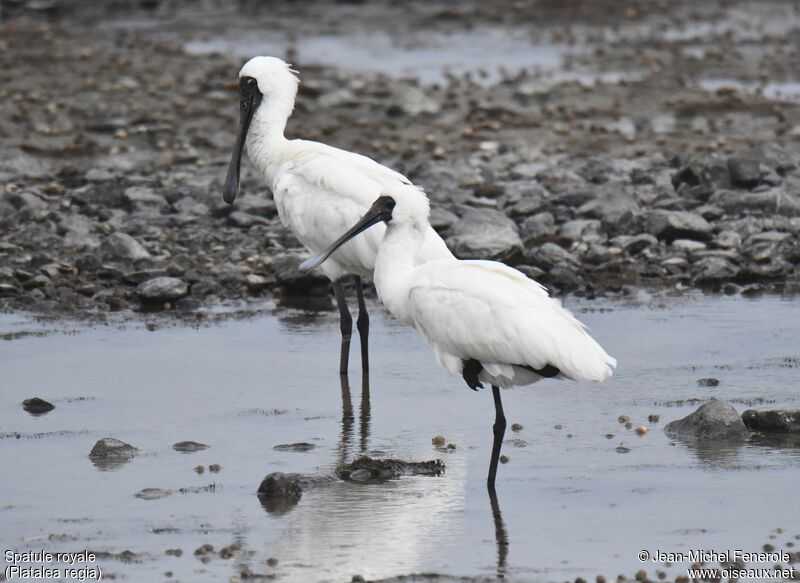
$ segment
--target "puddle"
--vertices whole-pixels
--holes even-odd
[[[446,81],[448,75],[460,76],[468,72],[474,75],[477,82],[492,83],[502,79],[502,70],[514,74],[522,69],[553,70],[561,68],[564,58],[571,50],[565,45],[532,43],[524,31],[493,28],[479,28],[466,33],[448,34],[428,31],[424,34],[396,37],[385,32],[353,33],[346,36],[336,35],[308,35],[290,39],[286,33],[277,32],[267,35],[262,32],[244,32],[235,36],[215,37],[187,42],[183,49],[192,56],[219,53],[249,58],[255,55],[285,56],[290,49],[296,55],[289,58],[295,62],[336,66],[363,73],[417,78],[427,84]]]
[[[418,337],[372,307],[372,372],[368,386],[362,385],[354,341],[349,384],[342,385],[337,373],[339,336],[336,312],[308,314],[277,309],[260,316],[202,328],[169,326],[150,332],[140,323],[25,336],[2,343],[0,409],[0,450],[7,471],[0,473],[0,539],[13,550],[98,551],[105,575],[157,581],[169,569],[178,580],[219,581],[248,570],[285,580],[344,581],[359,573],[369,579],[419,572],[491,576],[502,570],[509,578],[558,580],[633,573],[662,566],[638,562],[639,550],[739,549],[758,551],[776,527],[795,528],[800,521],[795,482],[800,463],[800,449],[796,442],[759,438],[738,445],[704,446],[671,442],[662,432],[663,425],[694,410],[691,400],[713,396],[742,403],[768,401],[771,407],[798,407],[797,368],[784,364],[800,353],[800,300],[694,296],[646,303],[567,302],[620,364],[617,376],[602,385],[548,381],[503,392],[508,422],[524,425],[506,438],[525,441],[526,447],[503,446],[511,461],[499,467],[497,501],[488,498],[484,485],[494,418],[490,391],[473,392],[440,370]],[[307,490],[298,503],[281,514],[264,508],[255,493],[263,477],[272,472],[326,475],[364,453],[374,458],[443,459],[447,468],[442,476],[406,476],[380,484],[332,483]],[[136,457],[114,469],[97,469],[87,455],[96,441],[110,435],[139,448]],[[23,412],[20,402],[35,395],[52,402],[57,408],[37,418]],[[30,328],[30,321],[18,315],[1,316],[0,333]],[[190,454],[173,451],[176,442],[192,440],[210,447]],[[642,437],[617,422],[620,414],[651,429]],[[154,500],[134,496],[148,487],[172,492]],[[434,447],[430,439],[438,434],[457,447],[449,450]],[[312,443],[302,451],[275,451],[274,445]],[[789,529],[772,542],[778,548],[797,533]],[[719,378],[719,386],[699,387],[698,378]],[[216,553],[235,542],[233,560]],[[194,555],[204,543],[216,552]],[[39,435],[36,439],[15,439],[12,434]],[[683,573],[677,566],[665,569],[673,576]]]
[[[738,91],[755,95],[759,95],[772,100],[777,100],[796,101],[800,100],[800,82],[796,81],[776,82],[761,83],[755,82],[748,82],[732,79],[703,79],[699,81],[699,86],[703,89],[710,92],[716,92],[726,89],[732,89]]]

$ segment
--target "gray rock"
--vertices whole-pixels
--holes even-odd
[[[578,215],[582,217],[598,219],[607,225],[616,225],[617,223],[630,221],[634,216],[640,213],[640,206],[632,196],[621,192],[611,191],[613,192],[603,192],[596,197],[580,206],[577,211]]]
[[[276,257],[272,261],[276,284],[284,294],[301,296],[308,295],[317,296],[329,294],[330,283],[319,268],[305,274],[298,269],[301,262],[308,258],[308,253],[304,251],[289,251]]]
[[[559,227],[559,235],[564,238],[571,241],[604,242],[606,238],[600,221],[595,219],[580,219],[565,222]]]
[[[26,192],[13,192],[11,193],[7,193],[4,198],[13,206],[17,209],[44,210],[48,207],[47,203],[38,196],[34,194]]]
[[[286,474],[279,472],[275,472],[268,475],[263,479],[258,488],[257,494],[263,506],[268,513],[280,515],[286,512],[298,503],[302,495],[301,476],[294,474]]]
[[[532,163],[524,163],[516,165],[510,169],[510,173],[511,177],[517,179],[525,179],[532,180],[536,178],[538,174],[547,168],[547,164],[543,162],[536,162]]]
[[[630,237],[628,236],[620,236],[612,239],[611,243],[618,246],[631,255],[636,255],[649,248],[658,245],[658,240],[652,235],[646,233]]]
[[[492,259],[505,260],[520,252],[523,246],[515,223],[501,212],[489,209],[471,209],[464,214],[461,220],[451,228],[451,234],[446,241],[448,246],[456,256],[465,259]]]
[[[692,267],[695,282],[699,284],[711,284],[729,280],[734,278],[740,273],[740,268],[729,260],[722,257],[707,256],[694,263]]]
[[[671,245],[673,249],[682,253],[691,253],[707,249],[707,244],[701,242],[689,239],[675,239]]]
[[[93,458],[130,458],[134,456],[138,450],[133,446],[115,438],[108,437],[98,440],[92,449],[89,455]]]
[[[712,196],[709,202],[721,207],[729,214],[746,215],[753,212],[758,212],[770,215],[775,214],[787,217],[800,217],[800,198],[783,187],[777,187],[765,191],[751,192],[720,190]]]
[[[530,248],[525,250],[525,257],[528,263],[546,270],[550,270],[557,266],[578,266],[579,262],[574,256],[562,247],[554,243],[548,242],[537,248]]]
[[[759,163],[756,159],[736,156],[728,159],[728,167],[731,183],[735,186],[747,188],[752,188],[758,185],[761,180],[761,175]]]
[[[34,397],[29,399],[24,400],[22,404],[24,410],[33,415],[41,415],[53,410],[56,407],[49,402],[38,397]]]
[[[72,234],[79,235],[88,235],[94,228],[94,223],[89,219],[82,215],[63,215],[59,222],[58,230],[59,234],[64,235]]]
[[[429,94],[418,87],[412,86],[406,86],[399,97],[402,110],[409,115],[414,116],[426,113],[433,114],[440,112],[441,107],[440,103],[436,100],[429,96]]]
[[[52,175],[53,171],[50,165],[44,161],[41,157],[35,157],[28,154],[17,148],[4,148],[0,150],[0,178],[4,181],[21,176],[27,176],[33,178],[44,178]],[[5,176],[9,178],[1,178]]]
[[[151,258],[150,253],[135,239],[131,236],[122,232],[115,232],[108,236],[104,242],[103,249],[106,256],[111,258],[135,261]]]
[[[192,453],[203,450],[208,449],[208,445],[192,441],[182,441],[176,443],[172,446],[174,450],[183,453]]]
[[[159,304],[180,299],[188,294],[188,286],[184,281],[173,277],[162,276],[145,281],[137,287],[137,295],[143,303],[154,304]]]
[[[734,407],[717,399],[713,398],[702,405],[694,412],[682,419],[673,421],[666,425],[664,430],[670,437],[687,438],[702,440],[718,440],[742,438],[750,433]]]
[[[658,238],[670,242],[679,238],[706,241],[710,239],[713,227],[701,216],[687,211],[654,210],[647,213],[646,218],[646,231]]]
[[[437,230],[442,230],[447,229],[457,222],[458,222],[459,218],[456,214],[446,209],[436,206],[431,209],[429,221],[432,227]]]
[[[170,496],[173,492],[171,490],[159,488],[144,488],[135,494],[135,497],[140,499],[147,500],[154,500]]]
[[[800,433],[800,410],[778,409],[771,410],[747,410],[742,415],[742,419],[745,425],[751,429],[765,432],[786,433]]]
[[[555,220],[552,214],[548,212],[542,212],[525,219],[520,228],[520,234],[526,246],[532,243],[555,234],[556,230]]]
[[[113,470],[118,468],[129,461],[134,458],[138,449],[131,445],[114,438],[102,438],[96,442],[89,455],[91,461],[99,470]]]
[[[134,186],[127,188],[124,192],[124,198],[134,209],[151,208],[162,208],[167,206],[167,200],[161,195],[156,193],[152,188],[140,186]]]
[[[742,243],[742,237],[735,231],[726,230],[718,233],[713,241],[713,245],[722,249],[737,249]]]
[[[282,444],[274,446],[273,449],[277,451],[290,452],[306,452],[313,449],[317,446],[311,443],[303,442],[297,442],[299,443],[286,444]]]

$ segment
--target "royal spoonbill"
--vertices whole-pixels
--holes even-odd
[[[289,65],[278,58],[261,56],[249,60],[239,72],[240,106],[240,123],[223,191],[224,201],[233,203],[239,190],[241,155],[245,142],[250,159],[265,178],[272,191],[280,219],[311,253],[318,253],[330,245],[337,236],[358,220],[381,194],[389,194],[399,199],[409,193],[417,196],[420,191],[407,178],[367,157],[313,141],[285,138],[284,130],[294,106],[299,80]],[[341,342],[340,373],[347,373],[352,322],[342,285],[344,278],[352,276],[355,281],[359,310],[357,322],[361,343],[362,369],[368,371],[368,339],[369,321],[363,295],[362,277],[372,276],[377,249],[384,232],[382,226],[355,239],[337,251],[321,269],[331,281],[340,314]],[[418,251],[419,262],[452,256],[443,241],[432,228],[428,227]]]
[[[375,260],[374,281],[378,296],[391,313],[400,321],[414,326],[434,353],[440,365],[453,375],[463,377],[469,387],[476,390],[485,382],[491,384],[496,415],[493,429],[494,439],[487,484],[493,491],[499,456],[506,425],[499,387],[529,384],[545,378],[557,377],[578,380],[602,381],[612,374],[617,364],[587,332],[584,326],[540,285],[515,269],[498,262],[449,258],[416,264],[413,253],[423,244],[428,227],[429,203],[423,195],[399,197],[381,195],[362,219],[320,254],[303,262],[300,269],[308,271],[325,262],[335,250],[373,225],[385,222],[387,229]]]

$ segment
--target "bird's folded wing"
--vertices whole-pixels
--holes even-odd
[[[473,358],[483,362],[527,365],[537,369],[549,364],[558,368],[567,378],[601,380],[610,375],[616,363],[588,334],[583,326],[557,300],[550,298],[542,287],[516,270],[494,262],[460,261],[456,262],[436,262],[419,269],[409,293],[414,321],[427,342],[452,355],[462,359]]]

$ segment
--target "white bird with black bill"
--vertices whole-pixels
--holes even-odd
[[[333,242],[337,236],[358,220],[380,194],[425,196],[406,177],[364,156],[313,141],[285,138],[284,131],[295,104],[299,80],[289,65],[278,58],[261,56],[249,60],[239,72],[240,108],[240,124],[223,190],[223,199],[232,204],[239,191],[241,156],[245,143],[250,159],[265,178],[272,191],[280,219],[310,252],[319,253]],[[382,226],[354,239],[336,251],[322,269],[332,283],[340,314],[342,340],[339,373],[347,373],[352,323],[342,284],[346,277],[354,277],[359,307],[357,323],[361,341],[362,369],[368,370],[368,339],[369,321],[362,289],[362,278],[372,275],[377,250],[384,233]],[[413,259],[420,262],[453,256],[443,241],[429,225],[423,232],[423,239]]]
[[[403,193],[403,196],[381,195],[361,220],[320,254],[303,262],[300,267],[306,272],[324,263],[338,248],[374,225],[385,223],[387,227],[375,261],[374,280],[378,296],[389,311],[401,322],[414,326],[434,353],[439,363],[453,375],[463,377],[469,387],[476,390],[485,382],[491,384],[496,414],[493,430],[494,438],[487,484],[493,491],[499,456],[506,425],[499,388],[531,383],[551,377],[600,382],[612,375],[617,363],[587,332],[586,328],[557,300],[550,298],[545,288],[517,270],[498,262],[449,258],[418,264],[414,256],[425,243],[428,228],[429,201],[419,193]]]

